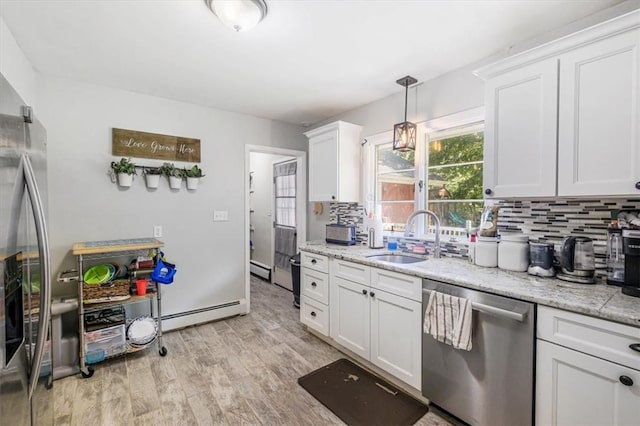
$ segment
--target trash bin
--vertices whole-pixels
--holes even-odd
[[[300,254],[290,257],[292,279],[292,283],[294,296],[293,306],[296,308],[300,308],[300,268],[301,264],[300,261]]]

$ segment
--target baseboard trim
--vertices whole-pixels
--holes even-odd
[[[193,325],[222,319],[238,315],[243,315],[248,313],[248,308],[246,298],[240,300],[221,304],[209,307],[168,315],[163,315],[162,320],[162,325],[163,331],[168,331],[186,327]]]
[[[250,271],[251,273],[260,277],[268,281],[272,280],[271,279],[271,269],[266,265],[259,262],[254,261],[250,261]]]

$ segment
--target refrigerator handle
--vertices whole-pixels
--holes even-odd
[[[24,166],[24,174],[26,185],[34,215],[34,222],[37,236],[40,268],[41,271],[42,283],[40,294],[40,304],[38,333],[31,371],[29,387],[29,397],[31,398],[37,385],[44,353],[44,348],[47,338],[48,325],[50,320],[51,304],[51,284],[50,261],[50,251],[48,233],[46,223],[44,210],[32,165],[30,160],[27,154],[22,154],[22,162]]]

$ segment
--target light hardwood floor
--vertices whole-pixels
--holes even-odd
[[[114,359],[96,365],[94,377],[82,380],[78,374],[54,382],[55,425],[210,425],[263,424],[310,425],[343,424],[339,419],[297,384],[298,378],[345,355],[308,333],[299,322],[299,310],[292,308],[292,293],[252,276],[251,285],[251,314],[191,327],[165,334],[166,357],[160,357],[155,347],[137,354]],[[417,423],[422,426],[451,425],[432,410]]]

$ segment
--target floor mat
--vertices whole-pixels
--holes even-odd
[[[353,426],[360,425],[412,425],[428,412],[428,407],[394,386],[366,371],[347,359],[340,359],[308,374],[298,379],[298,383],[313,396],[346,423]]]

